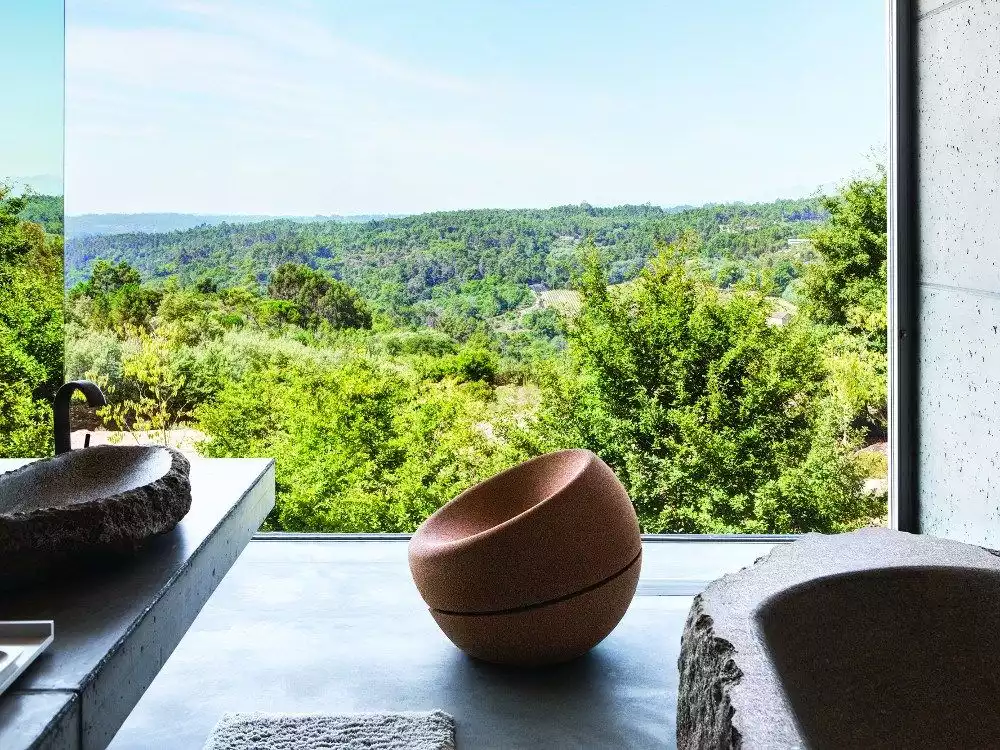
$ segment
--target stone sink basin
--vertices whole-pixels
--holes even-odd
[[[694,600],[682,640],[677,722],[678,748],[769,748],[865,748],[1000,748],[1000,558],[990,551],[946,540],[874,528],[840,536],[807,535],[793,544],[779,546],[753,566],[715,582]]]
[[[171,530],[190,509],[191,497],[188,460],[176,450],[159,446],[126,447],[101,446],[68,452],[0,475],[0,589],[8,589],[77,568],[83,564],[134,553],[148,538]]]

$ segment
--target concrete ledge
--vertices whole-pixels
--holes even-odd
[[[76,693],[69,691],[43,691],[39,692],[17,692],[5,694],[0,704],[0,737],[3,750],[80,750],[80,702]]]
[[[51,745],[89,750],[105,748],[155,677],[201,609],[263,521],[274,502],[274,472],[272,460],[242,459],[192,460],[191,475],[193,501],[191,511],[174,530],[151,541],[130,564],[4,597],[0,604],[0,619],[54,619],[57,637],[51,648],[16,683],[17,690],[35,695],[57,693],[78,696],[78,745]],[[14,742],[12,732],[0,722],[0,746],[5,750],[48,746]],[[0,697],[0,717],[9,709],[10,696]],[[66,734],[71,718],[67,713],[60,721],[60,731]],[[0,471],[9,465],[0,461]]]

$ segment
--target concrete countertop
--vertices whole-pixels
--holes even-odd
[[[273,461],[265,459],[193,459],[191,468],[192,510],[172,532],[152,540],[129,565],[3,596],[0,600],[0,620],[55,620],[55,642],[0,699],[0,746],[3,750],[70,749],[93,750],[106,747],[274,504]],[[12,470],[26,461],[0,460],[0,472]]]
[[[674,746],[679,641],[692,597],[711,580],[743,568],[783,541],[678,539],[646,541],[638,594],[618,628],[590,654],[570,663],[539,670],[506,668],[474,661],[458,651],[439,630],[414,586],[407,562],[407,540],[333,536],[303,541],[301,536],[261,535],[251,542],[118,733],[109,750],[186,750],[201,748],[213,727],[227,711],[319,712],[444,710],[456,718],[458,749],[492,750],[600,748],[638,750],[667,750]]]

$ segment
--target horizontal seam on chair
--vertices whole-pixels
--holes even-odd
[[[432,608],[435,612],[451,616],[479,616],[509,614],[519,613],[565,601],[597,589],[621,576],[626,572],[638,561],[642,554],[642,548],[632,560],[621,570],[602,580],[572,593],[538,603],[512,608],[499,610],[470,612],[464,611],[454,611]]]

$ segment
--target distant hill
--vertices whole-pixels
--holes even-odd
[[[585,203],[542,209],[489,209],[439,212],[366,221],[333,219],[274,219],[241,224],[228,221],[211,225],[201,216],[197,226],[165,232],[133,231],[110,234],[82,233],[71,222],[66,244],[66,281],[69,286],[86,279],[95,260],[126,261],[154,284],[173,277],[184,287],[207,277],[223,287],[249,283],[264,284],[278,264],[293,262],[328,271],[386,309],[397,309],[491,276],[516,285],[541,285],[548,289],[566,288],[580,268],[580,244],[587,239],[597,247],[613,284],[634,278],[659,247],[690,231],[700,236],[702,258],[710,269],[722,263],[756,263],[769,255],[788,266],[788,239],[805,236],[826,217],[819,200],[810,198],[759,204],[732,203],[677,210],[648,205],[597,207]]]
[[[105,235],[137,232],[158,233],[187,230],[201,226],[216,226],[222,224],[247,224],[280,219],[296,223],[325,222],[331,221],[344,222],[365,222],[387,218],[389,215],[313,216],[229,215],[169,213],[137,213],[133,214],[110,213],[106,214],[81,214],[66,216],[66,228],[68,236]]]

